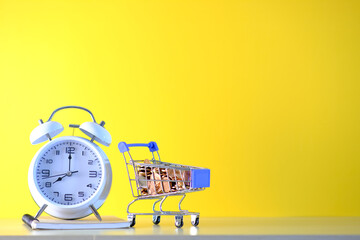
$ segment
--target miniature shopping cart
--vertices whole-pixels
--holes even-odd
[[[153,215],[153,224],[159,224],[161,215],[170,215],[175,216],[175,226],[179,228],[183,227],[183,215],[191,215],[191,222],[194,227],[199,224],[199,212],[191,212],[181,209],[181,204],[185,197],[186,193],[204,190],[206,187],[210,187],[210,170],[208,169],[163,162],[160,160],[160,156],[158,152],[159,148],[155,142],[151,142],[147,144],[142,144],[138,143],[132,144],[127,144],[121,141],[118,146],[120,151],[124,156],[132,194],[135,199],[128,204],[127,209],[128,219],[131,223],[131,227],[135,225],[135,221],[136,215]],[[145,213],[138,213],[130,212],[130,206],[138,200],[155,200],[153,207],[153,212]],[[129,147],[148,147],[152,155],[152,160],[134,160],[130,153]],[[178,204],[178,211],[164,211],[162,206],[164,202],[170,196],[182,196]],[[155,208],[159,202],[159,210]],[[156,152],[157,159],[154,157]]]

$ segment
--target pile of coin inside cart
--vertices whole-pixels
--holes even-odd
[[[170,168],[162,167],[153,167],[151,161],[145,158],[144,163],[145,165],[137,167],[137,171],[141,190],[141,195],[154,195],[164,193],[175,192],[183,190],[190,189],[190,170],[182,170]]]

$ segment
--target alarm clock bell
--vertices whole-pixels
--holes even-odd
[[[38,126],[31,132],[30,137],[30,141],[33,145],[41,143],[51,139],[61,133],[64,129],[64,128],[59,122],[51,121],[45,122],[44,124],[41,119],[39,120],[40,124],[39,126]]]
[[[105,123],[103,120],[100,124],[99,124],[92,122],[86,122],[80,125],[79,129],[85,134],[91,138],[91,141],[96,141],[105,146],[109,146],[111,143],[112,139],[110,133],[103,127]]]

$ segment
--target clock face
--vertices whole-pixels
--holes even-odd
[[[38,156],[34,166],[34,182],[39,191],[48,201],[62,205],[75,205],[80,204],[89,199],[94,195],[101,186],[103,175],[103,165],[100,156],[90,142],[88,143],[74,139],[66,139],[53,144],[50,142],[48,147],[44,148]]]

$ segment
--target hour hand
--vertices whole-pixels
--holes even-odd
[[[53,182],[53,184],[59,181],[62,181],[63,178],[67,176],[71,177],[70,176],[74,173],[77,173],[79,171],[74,171],[70,172],[70,171],[66,173],[60,177],[59,176],[57,180]]]
[[[53,184],[57,182],[62,180],[66,175],[65,175],[61,177],[57,177],[59,178],[57,180],[53,182]]]

